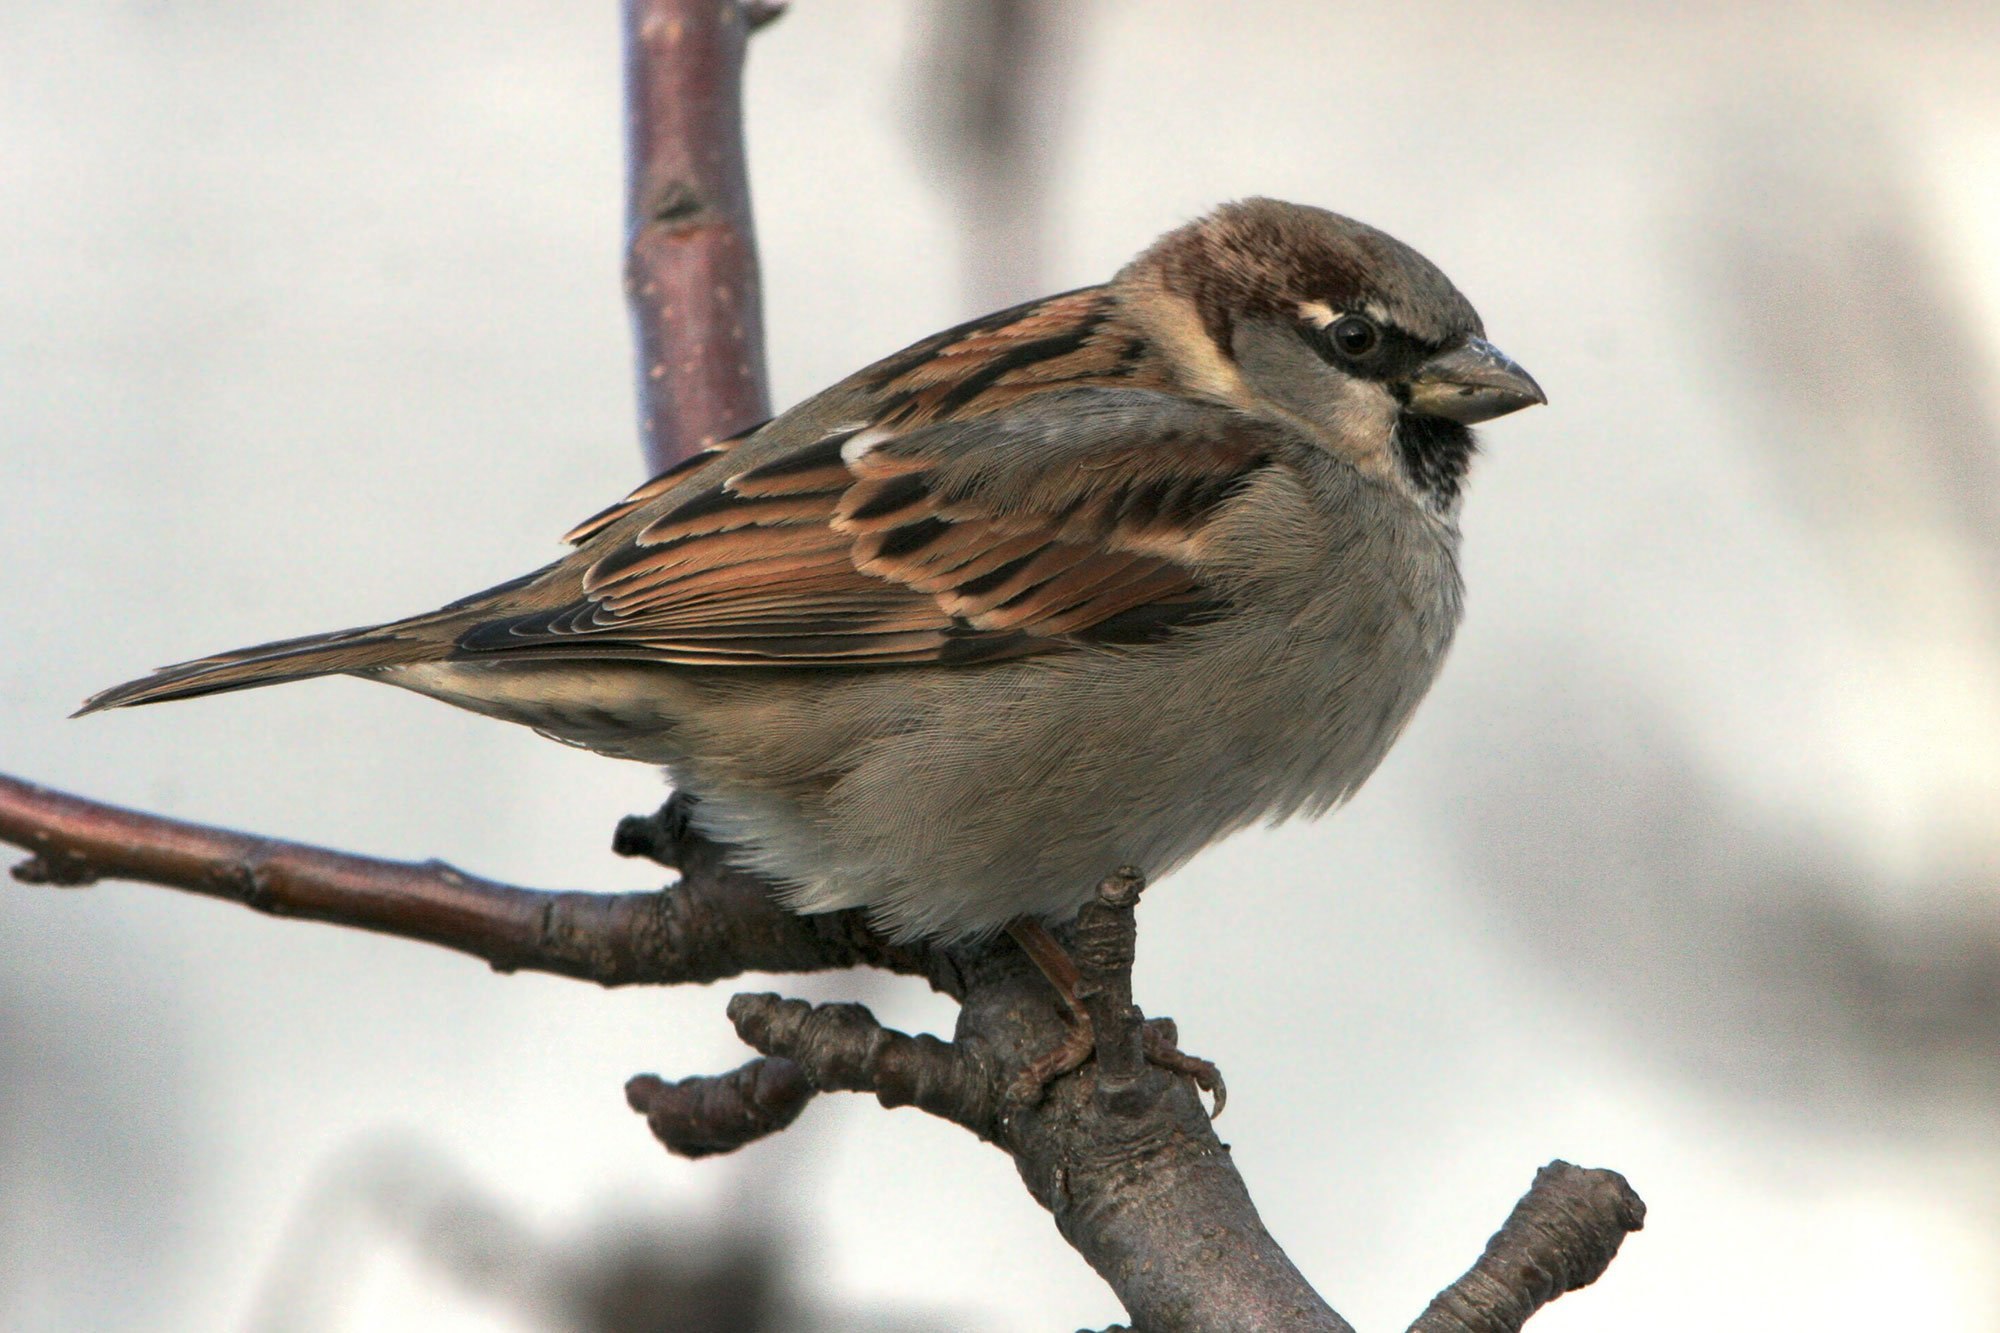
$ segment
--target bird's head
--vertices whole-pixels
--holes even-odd
[[[1474,446],[1470,426],[1547,400],[1535,379],[1486,340],[1478,313],[1442,272],[1416,251],[1372,227],[1318,208],[1259,198],[1233,203],[1162,238],[1121,273],[1118,283],[1141,320],[1152,327],[1190,389],[1302,423],[1325,447],[1437,509],[1451,511]]]

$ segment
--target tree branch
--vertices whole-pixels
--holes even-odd
[[[729,0],[625,0],[628,159],[626,286],[637,347],[642,446],[654,472],[770,416],[759,277],[744,150],[741,84],[748,34],[778,17],[784,6]]]
[[[109,877],[155,884],[237,903],[267,914],[333,923],[433,944],[479,957],[501,972],[531,969],[607,985],[701,983],[752,971],[790,973],[868,966],[924,977],[949,994],[958,982],[946,959],[931,949],[891,946],[869,931],[857,912],[803,918],[778,908],[765,884],[727,866],[722,849],[704,842],[683,848],[681,881],[660,892],[614,894],[522,888],[471,876],[439,861],[404,864],[167,819],[65,794],[0,774],[0,840],[32,853],[12,874],[22,882],[76,886]]]
[[[1615,1256],[1625,1235],[1642,1228],[1646,1207],[1621,1174],[1612,1171],[1581,1168],[1558,1159],[1543,1168],[1471,1270],[1439,1294],[1411,1326],[1410,1333],[1514,1333],[1544,1304],[1597,1280]]]
[[[627,1098],[669,1150],[692,1158],[730,1151],[788,1127],[818,1091],[871,1091],[885,1107],[913,1106],[962,1126],[1008,1151],[1030,1191],[1146,1330],[1347,1330],[1264,1229],[1247,1189],[1201,1106],[1193,1080],[1142,1058],[1151,1024],[1130,1000],[1137,885],[1114,876],[1067,934],[1098,1036],[1098,1058],[1030,1103],[1018,1095],[1023,1073],[1067,1033],[1052,989],[1010,942],[954,950],[888,945],[854,912],[801,918],[777,907],[766,884],[726,865],[726,849],[691,835],[676,804],[620,825],[620,849],[680,866],[680,881],[656,893],[604,894],[527,889],[470,876],[443,864],[384,861],[141,814],[0,776],[0,840],[32,853],[13,873],[23,882],[82,886],[101,878],[131,879],[232,901],[268,914],[318,920],[432,943],[483,958],[499,970],[538,970],[611,984],[702,982],[749,972],[807,972],[867,966],[923,977],[963,1006],[952,1042],[890,1031],[858,1004],[814,1006],[768,994],[735,996],[729,1018],[760,1057],[725,1075],[666,1082],[648,1074],[628,1083]],[[1545,1170],[1473,1269],[1439,1297],[1413,1328],[1424,1333],[1494,1333],[1516,1329],[1540,1305],[1599,1276],[1644,1210],[1620,1176],[1557,1164]]]
[[[625,1086],[629,1106],[646,1117],[654,1134],[672,1153],[692,1159],[728,1152],[788,1127],[818,1091],[808,1082],[798,1065],[785,1059],[759,1057],[722,1076],[695,1076],[670,1084],[652,1075],[634,1076]]]
[[[1134,881],[1114,875],[1068,933],[1079,967],[1109,1003],[1092,1002],[1100,1057],[1035,1099],[1019,1097],[1020,1075],[1067,1033],[1052,988],[1019,950],[1006,941],[957,953],[966,988],[953,1041],[886,1030],[862,1005],[812,1005],[767,994],[735,996],[728,1011],[741,1037],[761,1054],[797,1067],[814,1089],[872,1092],[885,1107],[913,1106],[962,1126],[1009,1152],[1030,1192],[1051,1212],[1064,1236],[1113,1288],[1139,1327],[1152,1331],[1294,1330],[1351,1333],[1350,1327],[1317,1295],[1264,1227],[1225,1146],[1218,1140],[1191,1081],[1150,1063],[1141,1056],[1147,1019],[1127,998],[1136,933]],[[659,1130],[654,1107],[635,1101]]]

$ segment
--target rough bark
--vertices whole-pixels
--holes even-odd
[[[1193,1081],[1149,1059],[1149,1031],[1172,1042],[1169,1020],[1148,1020],[1131,1000],[1136,884],[1115,876],[1067,934],[1099,1041],[1095,1058],[1039,1095],[1021,1095],[1022,1074],[1068,1034],[1052,989],[1011,942],[961,950],[889,945],[855,912],[802,918],[777,908],[767,885],[727,864],[727,849],[690,835],[675,806],[621,823],[614,846],[680,869],[679,880],[658,892],[608,894],[530,889],[472,877],[443,864],[383,861],[140,814],[0,776],[0,840],[31,852],[12,872],[22,882],[79,886],[104,878],[137,880],[233,901],[268,914],[331,922],[467,952],[503,971],[538,970],[612,985],[705,982],[752,971],[781,974],[868,966],[921,978],[962,1005],[952,1041],[886,1030],[859,1004],[812,1005],[766,993],[735,996],[728,1016],[759,1057],[725,1075],[667,1081],[645,1074],[627,1084],[627,1098],[669,1150],[694,1158],[729,1151],[788,1127],[820,1091],[869,1091],[886,1107],[912,1106],[963,1126],[1009,1153],[1033,1197],[1050,1211],[1063,1235],[1112,1287],[1143,1330],[1346,1330],[1266,1231],[1226,1146],[1217,1139]],[[1429,1333],[1494,1333],[1515,1329],[1547,1300],[1594,1280],[1643,1217],[1643,1206],[1618,1174],[1555,1163],[1544,1170],[1473,1269],[1439,1296],[1413,1328]]]

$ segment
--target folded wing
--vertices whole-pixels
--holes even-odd
[[[563,577],[541,582],[512,613],[478,622],[458,636],[456,655],[612,656],[700,666],[855,666],[983,662],[1083,646],[1145,642],[1215,611],[1220,596],[1201,574],[1207,529],[1270,455],[1275,427],[1225,408],[1147,390],[1052,391],[1003,413],[903,429],[859,423],[774,458],[746,443],[655,496],[641,496],[587,530]]]

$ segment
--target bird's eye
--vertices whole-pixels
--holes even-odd
[[[1348,314],[1332,326],[1330,333],[1333,344],[1342,355],[1351,358],[1364,358],[1380,344],[1380,334],[1375,324],[1364,317]]]

